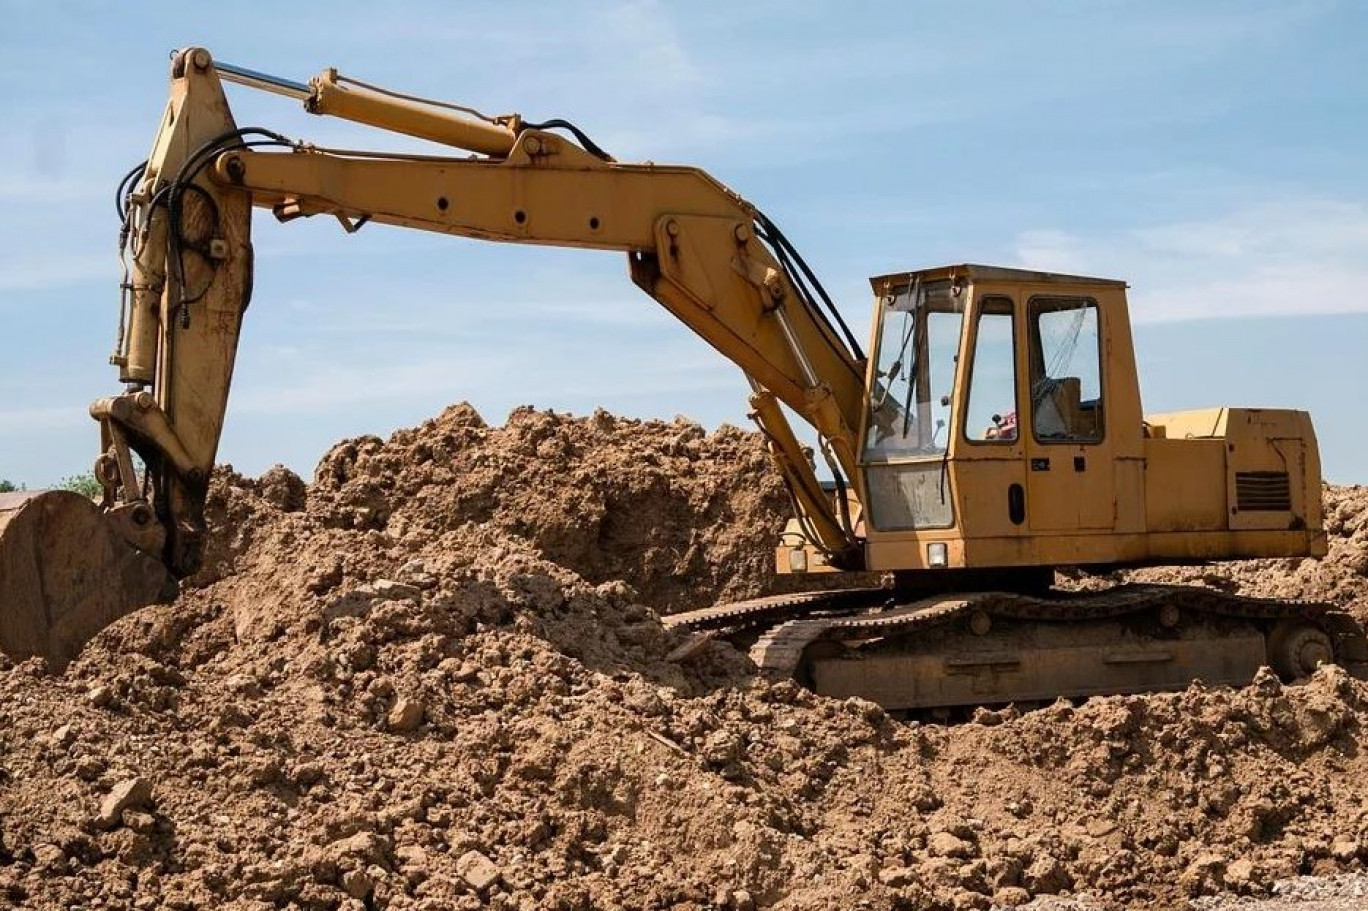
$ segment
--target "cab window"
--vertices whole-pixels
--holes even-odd
[[[868,405],[868,428],[864,457],[870,461],[943,455],[947,447],[964,300],[962,287],[944,280],[924,283],[918,281],[883,299],[880,309],[881,322],[874,381]]]
[[[967,405],[967,416],[963,425],[965,437],[972,441],[1011,443],[1018,439],[1018,430],[1014,328],[1014,306],[1010,299],[1002,297],[988,297],[981,301],[977,309]]]
[[[1032,432],[1039,442],[1084,443],[1101,441],[1104,430],[1104,410],[1101,365],[1099,314],[1096,302],[1090,299],[1060,298],[1034,298],[1029,303],[1030,347],[1030,407]]]

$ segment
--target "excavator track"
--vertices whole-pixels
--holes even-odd
[[[1288,679],[1306,675],[1320,663],[1336,661],[1359,677],[1368,676],[1368,641],[1356,620],[1324,603],[1252,598],[1199,587],[1154,585],[1127,585],[1100,592],[1051,592],[1041,597],[1007,592],[960,593],[905,600],[888,589],[860,589],[775,596],[713,607],[666,618],[668,627],[710,637],[722,635],[745,648],[759,669],[774,676],[791,676],[820,693],[838,697],[859,696],[896,710],[1047,700],[1052,698],[1181,689],[1197,678],[1212,684],[1244,685],[1267,663]]]

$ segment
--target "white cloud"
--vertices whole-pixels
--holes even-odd
[[[1078,274],[1085,272],[1087,267],[1087,258],[1078,238],[1064,231],[1044,229],[1025,231],[1016,240],[1016,257],[1022,264],[1039,270]]]
[[[1014,260],[1023,267],[1123,278],[1132,284],[1132,314],[1137,321],[1165,321],[1191,318],[1368,312],[1368,207],[1361,204],[1311,198],[1279,200],[1253,205],[1206,219],[1151,226],[1087,237],[1053,228],[1022,232],[1014,242]]]

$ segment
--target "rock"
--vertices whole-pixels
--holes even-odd
[[[62,725],[54,730],[51,736],[51,742],[53,746],[62,749],[69,747],[74,741],[77,738],[71,724],[67,723]]]
[[[1031,895],[1026,889],[1019,887],[1005,887],[996,891],[992,896],[993,905],[1003,908],[1015,908],[1028,903],[1031,899]]]
[[[347,858],[356,858],[367,863],[377,863],[383,860],[386,848],[385,841],[373,831],[359,831],[352,835],[334,842],[329,847],[329,854],[340,863]]]
[[[1250,887],[1258,884],[1259,870],[1254,861],[1248,858],[1239,858],[1229,863],[1226,868],[1225,875],[1225,884],[1227,888],[1240,892],[1247,891]]]
[[[376,600],[409,600],[417,602],[422,598],[422,591],[418,586],[386,579],[378,579],[370,584],[369,588],[376,594]]]
[[[300,763],[293,771],[293,779],[300,787],[307,788],[316,784],[325,777],[325,770],[321,763],[314,761]]]
[[[386,717],[386,727],[393,732],[411,732],[417,729],[422,723],[425,711],[425,707],[422,701],[415,698],[401,696],[396,701]]]
[[[484,892],[495,884],[500,878],[501,874],[499,869],[488,857],[476,850],[469,850],[456,861],[456,871],[471,887],[480,892]]]
[[[427,850],[417,845],[407,845],[396,849],[395,854],[399,862],[400,871],[411,886],[415,886],[429,878],[430,860]]]
[[[348,871],[342,875],[342,888],[351,896],[359,900],[364,900],[373,891],[374,883],[366,871],[357,869]]]
[[[224,680],[224,685],[233,692],[239,695],[247,697],[256,697],[261,695],[261,690],[258,681],[249,674],[233,674]]]
[[[969,842],[949,832],[941,831],[932,834],[928,842],[928,850],[933,856],[959,858],[972,858],[976,852],[974,846]]]
[[[438,579],[428,571],[426,564],[421,560],[412,560],[402,566],[397,573],[401,581],[425,591],[436,588],[438,584]]]
[[[147,836],[156,830],[156,817],[146,812],[132,809],[124,810],[123,817],[124,824],[133,831]]]
[[[1008,855],[999,855],[991,858],[987,864],[987,870],[988,882],[996,889],[1019,886],[1024,872],[1024,865],[1020,858]]]
[[[735,890],[730,893],[729,900],[729,907],[735,911],[754,911],[755,907],[755,903],[753,897],[749,891],[745,890]]]
[[[144,778],[139,777],[125,780],[115,785],[102,803],[99,812],[94,821],[97,828],[108,830],[118,825],[125,810],[144,807],[150,802],[152,794],[152,784]]]
[[[89,689],[87,693],[87,697],[90,703],[97,708],[103,708],[109,706],[113,700],[113,691],[109,686],[102,684],[97,684]]]
[[[40,843],[33,848],[34,862],[36,868],[45,872],[57,874],[64,874],[68,869],[68,862],[65,852],[57,845],[46,843]]]
[[[1359,847],[1357,839],[1351,836],[1340,835],[1335,837],[1330,847],[1331,856],[1344,863],[1351,861],[1357,856]]]
[[[106,766],[101,759],[91,756],[84,756],[75,763],[74,770],[77,776],[86,781],[95,781],[105,772]]]
[[[1057,894],[1072,887],[1072,879],[1062,863],[1052,855],[1044,854],[1037,857],[1022,874],[1022,885],[1033,894]]]
[[[1221,855],[1208,852],[1200,855],[1192,861],[1178,879],[1178,884],[1185,893],[1192,896],[1211,894],[1221,891],[1225,884],[1226,860]]]
[[[1085,830],[1090,837],[1096,839],[1103,838],[1117,830],[1117,826],[1116,822],[1110,819],[1102,818],[1091,820],[1086,826]]]

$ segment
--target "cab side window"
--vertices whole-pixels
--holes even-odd
[[[1030,406],[1032,431],[1039,442],[1085,443],[1101,441],[1104,433],[1104,391],[1102,387],[1099,313],[1095,300],[1076,298],[1035,298],[1030,301]]]
[[[989,297],[981,301],[976,311],[975,330],[967,406],[967,417],[963,425],[965,435],[969,440],[1008,443],[1016,441],[1018,436],[1013,304],[1009,298]]]

